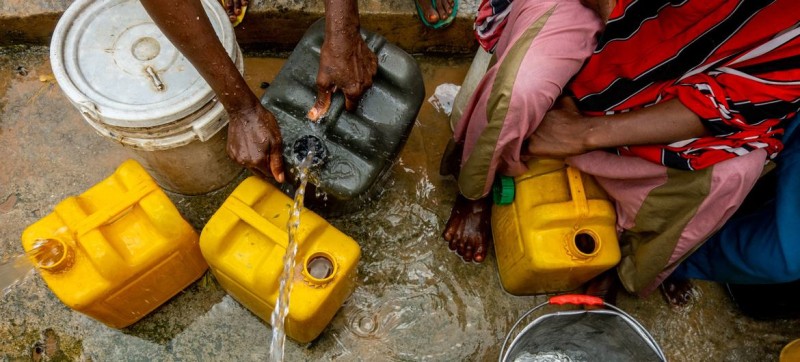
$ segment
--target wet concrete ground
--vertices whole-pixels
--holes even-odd
[[[381,198],[359,212],[329,221],[360,243],[363,253],[358,272],[358,287],[317,341],[305,346],[287,341],[287,360],[382,361],[386,360],[477,361],[496,360],[504,335],[522,313],[545,300],[544,296],[519,297],[506,294],[500,286],[493,252],[483,264],[465,264],[447,249],[439,234],[449,214],[456,190],[454,180],[438,176],[438,162],[449,135],[448,119],[426,102]],[[53,360],[266,361],[271,337],[270,327],[234,301],[209,277],[205,277],[133,326],[117,331],[67,308],[52,294],[39,276],[32,273],[0,298],[0,361]],[[127,157],[125,149],[96,135],[69,103],[50,77],[47,47],[9,47],[0,49],[0,262],[22,253],[19,237],[25,227],[50,212],[61,199],[80,193],[109,174]],[[683,310],[671,310],[658,294],[642,299],[621,293],[617,304],[641,322],[651,333],[671,361],[775,361],[783,345],[800,336],[800,322],[785,320],[762,322],[742,316],[718,284],[698,282],[701,298]],[[243,177],[244,172],[233,184],[211,194],[192,197],[170,194],[180,211],[198,231]],[[429,97],[439,83],[459,83],[464,76],[470,60],[420,59]],[[260,95],[259,83],[273,78],[283,60],[251,56],[245,59],[249,85]]]

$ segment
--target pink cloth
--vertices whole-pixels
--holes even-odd
[[[469,198],[478,198],[488,193],[497,171],[512,176],[520,174],[527,169],[520,157],[523,143],[533,132],[568,82],[592,53],[596,43],[596,35],[602,28],[602,22],[594,12],[580,4],[579,0],[544,1],[530,0],[514,3],[504,31],[497,44],[496,51],[497,63],[490,68],[471,97],[455,131],[455,140],[463,142],[462,167],[459,185],[464,186],[462,182],[480,184],[484,187],[473,186],[474,192],[465,192],[467,188],[461,187],[462,194]],[[521,49],[517,42],[528,29],[551,10],[551,14],[528,48]],[[519,65],[512,61],[506,62],[509,54],[518,55],[520,51],[524,52],[524,57]],[[479,160],[477,168],[467,164],[469,170],[463,168],[471,156]],[[505,117],[498,119],[488,119],[499,112],[505,113]],[[488,104],[492,95],[497,102]],[[480,151],[472,154],[477,147]],[[499,138],[496,132],[500,127]]]
[[[635,291],[641,295],[648,295],[658,287],[672,272],[678,264],[724,224],[738,208],[761,174],[767,158],[767,152],[761,148],[740,157],[724,161],[713,166],[711,177],[710,189],[704,199],[698,200],[699,206],[679,235],[677,243],[663,269],[647,287]],[[668,179],[667,168],[636,157],[618,155],[602,151],[596,151],[567,159],[568,163],[586,173],[591,174],[616,202],[617,226],[620,231],[633,229],[636,225],[635,221],[640,209],[652,190],[666,183]],[[622,259],[629,257],[634,257],[626,254]],[[634,289],[626,285],[626,289]],[[623,283],[627,282],[623,276]]]

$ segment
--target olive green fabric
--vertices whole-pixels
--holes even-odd
[[[681,234],[710,192],[713,166],[699,171],[667,170],[667,181],[650,192],[636,215],[634,227],[621,233],[619,240],[622,256],[618,269],[619,276],[624,286],[629,292],[638,293],[650,286],[660,273],[669,266],[669,260],[679,241]]]
[[[511,47],[499,65],[488,101],[487,108],[487,114],[488,124],[477,141],[476,145],[461,169],[458,181],[461,194],[470,199],[478,199],[483,197],[488,184],[494,180],[487,180],[494,155],[496,151],[496,146],[505,122],[514,86],[520,66],[532,43],[554,11],[554,6],[534,22],[530,26]]]

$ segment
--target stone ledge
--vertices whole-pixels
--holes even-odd
[[[459,14],[449,27],[436,30],[425,27],[418,18],[413,0],[359,0],[362,27],[383,35],[389,41],[412,53],[471,53],[478,47],[472,31],[478,0],[461,0]],[[244,50],[291,50],[307,29],[313,22],[324,16],[324,0],[253,0],[244,20],[236,29],[237,39]],[[3,0],[0,4],[0,46],[18,44],[48,45],[57,21],[73,0]]]

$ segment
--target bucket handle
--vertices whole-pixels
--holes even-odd
[[[581,173],[578,169],[571,166],[568,166],[566,171],[571,195],[579,216],[582,217],[588,215],[588,206],[587,197],[582,180]]]
[[[554,305],[562,305],[567,304],[574,305],[597,306],[604,306],[604,302],[602,298],[597,297],[588,295],[567,294],[563,295],[560,295],[549,298],[548,303]]]
[[[511,350],[507,350],[509,340],[515,331],[523,321],[534,312],[548,305],[562,305],[566,304],[575,305],[582,305],[602,307],[608,308],[627,318],[627,321],[635,325],[647,338],[648,342],[663,362],[667,360],[662,350],[657,345],[653,344],[654,339],[646,329],[635,319],[627,313],[615,306],[604,302],[602,298],[588,295],[572,294],[565,294],[551,297],[547,301],[536,306],[524,313],[514,324],[504,340],[500,352],[498,360],[501,362],[506,360],[507,354]]]
[[[75,102],[79,105],[79,110],[85,119],[92,121],[95,123],[102,123],[101,118],[98,113],[99,113],[96,104],[88,100],[83,100]]]

